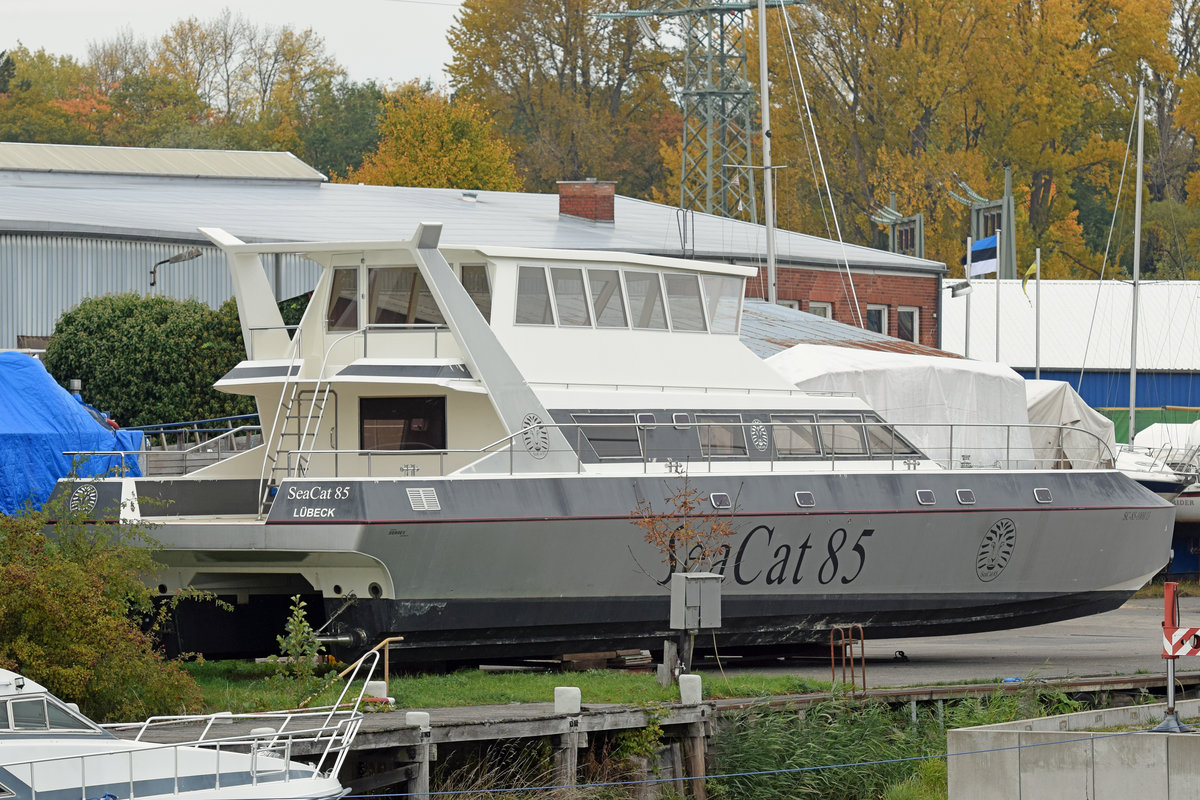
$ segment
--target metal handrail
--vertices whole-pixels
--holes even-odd
[[[774,457],[763,461],[748,461],[751,446],[748,442],[739,452],[720,453],[711,447],[702,455],[709,472],[715,463],[766,463],[772,472],[776,461],[827,461],[835,467],[840,461],[868,461],[889,464],[892,469],[915,469],[920,463],[931,462],[945,469],[999,468],[1006,463],[1011,468],[1058,468],[1062,466],[1060,459],[1038,459],[1033,452],[1014,451],[1013,430],[1050,430],[1080,434],[1094,440],[1098,457],[1081,468],[1102,469],[1113,467],[1115,456],[1105,440],[1097,434],[1068,425],[1009,423],[1002,426],[982,423],[902,423],[898,425],[880,422],[822,421],[819,417],[812,422],[688,422],[687,427],[722,429],[763,427],[775,431],[801,425],[818,429],[825,427],[846,427],[861,430],[864,450],[855,453],[822,448],[810,453],[780,452],[776,435],[769,438]],[[438,458],[439,474],[444,474],[447,456],[466,455],[478,458],[507,449],[512,455],[520,445],[519,439],[529,432],[543,428],[576,429],[576,469],[583,472],[584,454],[582,431],[588,429],[630,429],[640,431],[648,427],[646,423],[625,423],[545,423],[529,426],[479,448],[416,449],[398,450],[330,449],[280,452],[286,455],[289,475],[295,477],[294,460],[299,457],[333,456],[333,477],[339,476],[342,456],[367,458],[367,477],[373,476],[372,463],[377,458]],[[1003,458],[992,465],[972,464],[967,448],[961,445],[955,450],[953,432],[957,429],[980,429],[994,431],[1004,428]],[[895,430],[900,427],[948,429],[951,435],[944,459],[939,460],[912,446]],[[601,463],[641,463],[645,472],[649,472],[651,463],[666,464],[671,454],[647,452],[638,433],[640,457],[621,457],[601,459]],[[873,428],[885,430],[892,444],[889,450],[872,450],[867,432]],[[670,426],[671,422],[659,422],[655,426]],[[510,474],[516,470],[510,458]]]

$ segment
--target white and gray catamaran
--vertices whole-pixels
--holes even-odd
[[[658,646],[668,632],[670,572],[689,568],[689,552],[663,555],[630,519],[642,498],[669,512],[665,501],[683,480],[734,527],[710,567],[723,576],[722,652],[826,641],[831,627],[860,623],[869,637],[955,633],[1020,626],[1105,611],[1121,604],[1167,562],[1174,508],[1113,469],[1039,469],[1018,451],[989,462],[918,451],[855,397],[799,393],[743,345],[738,336],[747,267],[616,253],[438,245],[440,225],[421,225],[410,241],[246,244],[217,229],[204,233],[229,256],[248,356],[216,385],[257,399],[264,444],[180,478],[113,478],[59,486],[95,515],[154,522],[163,562],[162,593],[190,585],[238,599],[241,617],[215,617],[223,640],[245,619],[258,624],[253,608],[298,593],[320,598],[344,644],[363,646],[396,634],[414,660],[525,656]],[[259,257],[279,253],[300,253],[324,266],[304,319],[294,331],[284,328]]]

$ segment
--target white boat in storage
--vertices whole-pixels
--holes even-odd
[[[948,456],[923,454],[857,398],[797,391],[738,340],[747,267],[631,254],[439,245],[440,226],[426,224],[409,241],[246,244],[217,229],[204,233],[229,256],[248,355],[216,385],[257,399],[265,444],[180,478],[110,478],[59,485],[58,491],[97,519],[142,520],[157,525],[164,594],[191,584],[237,601],[249,645],[257,608],[303,593],[332,620],[325,632],[350,650],[398,634],[401,657],[442,660],[541,655],[659,646],[669,631],[669,575],[695,567],[693,552],[653,548],[631,518],[642,499],[671,514],[667,500],[683,481],[734,528],[706,567],[723,575],[721,652],[773,649],[827,639],[832,627],[860,623],[869,637],[954,633],[1021,626],[1116,608],[1166,563],[1174,508],[1112,469],[1033,470],[1029,451],[1014,447],[971,460],[950,430]],[[325,267],[305,316],[295,332],[282,326],[260,258],[300,252]],[[203,626],[181,620],[185,648],[211,651]],[[238,624],[218,617],[223,641]]]
[[[131,725],[98,725],[30,679],[0,668],[0,796],[20,800],[316,800],[345,795],[337,775],[363,717],[356,704],[338,705],[320,709],[262,714],[159,717]],[[164,730],[170,743],[161,742]]]

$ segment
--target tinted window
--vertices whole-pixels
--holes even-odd
[[[518,290],[516,314],[516,323],[521,324],[550,325],[554,324],[550,303],[550,297],[544,270],[540,267],[523,267],[519,267],[518,280]]]
[[[738,456],[745,457],[747,453],[746,439],[740,414],[696,414],[697,429],[699,433],[702,455],[707,456]]]
[[[866,455],[868,451],[860,416],[852,414],[844,415],[830,415],[822,414],[819,418],[820,423],[819,427],[820,437],[825,453],[840,456]]]
[[[327,308],[327,330],[334,331],[356,330],[358,326],[357,313],[357,267],[353,268],[339,268],[333,270],[329,300]]]
[[[772,415],[771,417],[774,438],[778,455],[784,457],[816,456],[821,454],[814,415]]]
[[[573,414],[572,419],[579,425],[583,437],[591,446],[599,458],[641,458],[642,452],[634,414]]]
[[[361,450],[403,450],[418,449],[441,450],[446,448],[445,397],[392,397],[388,398],[360,398],[360,432]]]

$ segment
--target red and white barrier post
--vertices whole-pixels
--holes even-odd
[[[1200,655],[1200,627],[1180,627],[1177,596],[1177,582],[1166,582],[1164,588],[1163,652],[1162,657],[1167,660],[1167,708],[1163,720],[1154,730],[1173,732],[1184,732],[1190,730],[1180,723],[1175,708],[1175,665],[1178,657]]]

